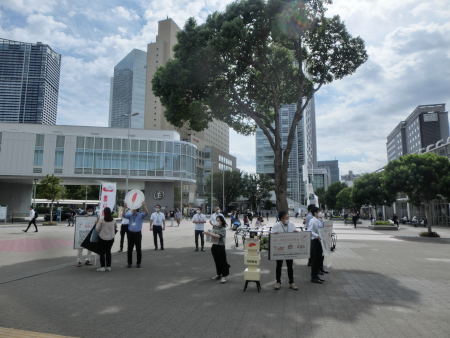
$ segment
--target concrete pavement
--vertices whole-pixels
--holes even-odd
[[[72,249],[73,229],[65,226],[40,227],[38,233],[21,233],[22,225],[0,226],[0,327],[76,337],[334,337],[448,337],[450,330],[450,228],[434,228],[443,238],[431,239],[418,237],[419,228],[401,227],[398,232],[368,230],[366,222],[356,229],[335,221],[335,231],[338,236],[337,250],[332,255],[332,265],[323,285],[310,283],[310,271],[305,260],[294,260],[294,278],[299,291],[288,289],[286,268],[283,269],[281,291],[275,291],[275,262],[268,261],[266,253],[262,253],[262,292],[258,294],[254,285],[250,285],[244,294],[243,269],[243,247],[234,248],[233,231],[227,230],[227,256],[231,267],[228,282],[224,284],[210,279],[216,274],[208,243],[206,252],[194,252],[194,230],[191,222],[183,220],[181,227],[167,227],[165,233],[165,251],[154,251],[152,236],[146,224],[143,235],[143,268],[126,268],[126,253],[113,254],[112,272],[97,272],[95,267],[75,267],[76,251]],[[118,235],[112,251],[118,251]]]

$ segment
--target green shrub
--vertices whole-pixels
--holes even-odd
[[[268,250],[269,242],[269,238],[267,237],[262,237],[260,243],[260,249],[261,251],[266,250]]]
[[[439,233],[434,232],[428,233],[428,231],[423,231],[425,232],[421,232],[420,231],[419,236],[426,237],[438,237],[438,238],[441,236],[437,234]]]
[[[374,221],[376,222],[372,223],[372,225],[376,225],[391,226],[395,226],[395,224],[393,224],[388,221]]]
[[[112,217],[114,218],[118,218],[118,215],[117,214],[113,214]]]

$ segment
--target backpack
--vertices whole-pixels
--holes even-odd
[[[38,218],[38,214],[35,210],[35,213],[34,218],[37,219]]]

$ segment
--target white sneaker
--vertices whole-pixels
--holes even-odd
[[[97,269],[97,271],[102,272],[106,271],[104,267],[100,267],[102,268]]]
[[[111,267],[106,267],[106,271],[111,271]]]
[[[217,275],[212,278],[213,280],[217,280],[221,278],[221,276],[219,275]]]
[[[221,283],[225,283],[227,281],[225,277],[222,277],[221,279]]]

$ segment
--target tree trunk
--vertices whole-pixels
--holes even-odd
[[[284,211],[288,211],[287,194],[287,165],[285,168],[282,164],[282,150],[276,152],[274,161],[275,181],[276,208],[277,212]]]
[[[51,202],[50,215],[50,224],[52,221],[53,207],[53,201]]]
[[[432,219],[428,216],[431,216],[431,213],[429,207],[430,207],[429,202],[425,202],[424,205],[425,218],[427,219],[427,224],[428,234],[430,235],[432,231]],[[420,220],[419,221],[420,223]]]

